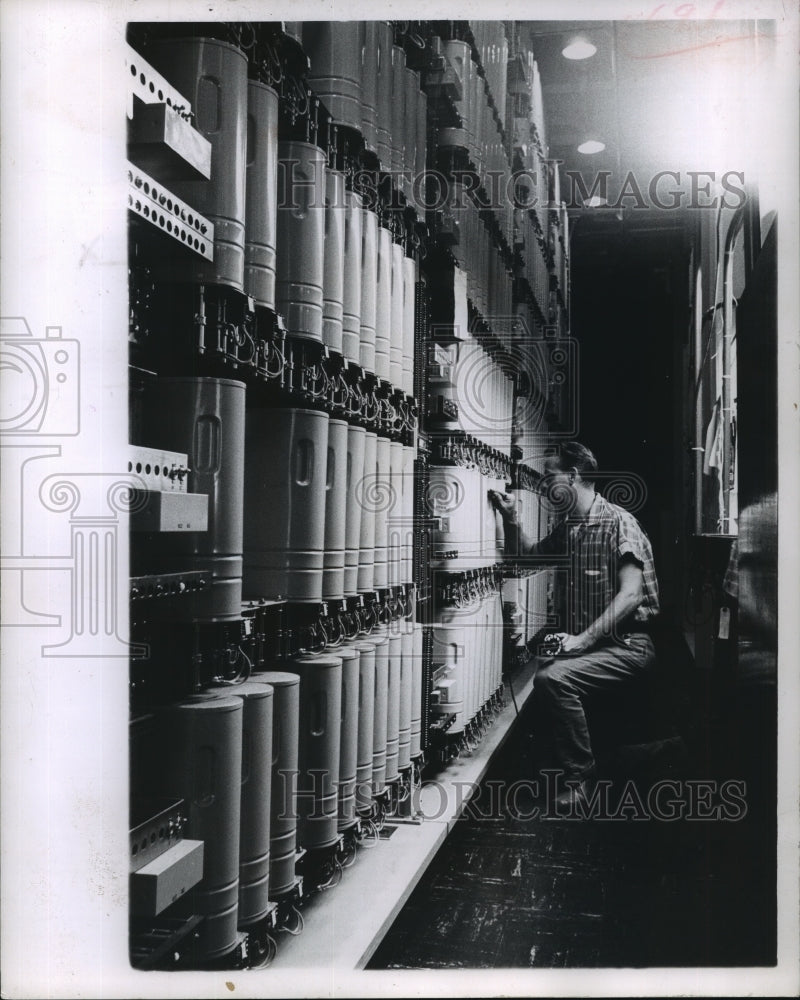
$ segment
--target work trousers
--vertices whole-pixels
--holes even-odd
[[[543,663],[536,672],[534,683],[534,697],[545,711],[551,724],[556,762],[568,777],[583,778],[593,774],[595,763],[584,708],[586,701],[597,695],[613,692],[613,688],[635,683],[654,667],[655,652],[652,640],[646,633],[632,633],[603,644],[583,654],[575,656],[557,656]]]

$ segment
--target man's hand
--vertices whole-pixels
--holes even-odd
[[[518,523],[518,518],[515,500],[502,493],[495,490],[489,490],[488,495],[495,508],[499,511],[504,520],[512,524]]]
[[[561,647],[559,655],[579,655],[589,650],[592,644],[584,634],[575,635],[563,633],[555,633],[561,639]]]

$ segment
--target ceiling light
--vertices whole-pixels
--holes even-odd
[[[579,38],[569,43],[562,51],[562,55],[566,58],[572,60],[580,60],[592,57],[597,51],[597,47],[585,39]]]
[[[579,153],[588,155],[598,153],[604,150],[606,147],[604,143],[596,140],[587,140],[577,147]]]

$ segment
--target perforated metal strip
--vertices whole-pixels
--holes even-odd
[[[188,120],[192,114],[191,102],[178,91],[137,52],[130,45],[126,46],[125,69],[130,95],[135,96],[145,103],[165,103]],[[133,102],[131,98],[128,103],[128,117],[133,117]]]
[[[128,162],[128,209],[188,249],[209,261],[214,260],[214,224],[173,194],[162,184],[156,182],[141,169]]]

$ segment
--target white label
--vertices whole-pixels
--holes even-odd
[[[730,610],[727,606],[720,609],[719,627],[718,636],[721,639],[729,639],[730,621]]]

